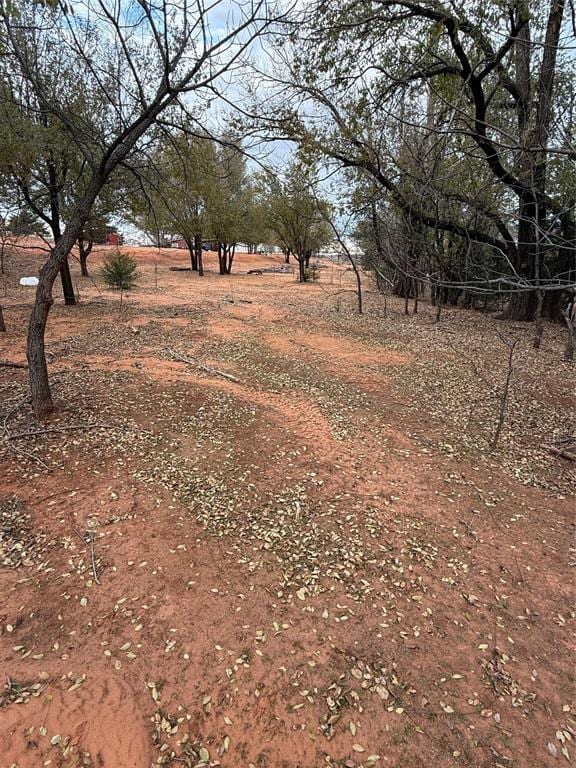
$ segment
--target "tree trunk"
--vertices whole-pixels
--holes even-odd
[[[357,294],[357,298],[358,312],[361,316],[363,313],[363,302],[362,285],[361,280],[360,273],[356,264],[354,260],[348,250],[346,248],[346,253],[354,271],[356,280],[357,288],[356,292]]]
[[[285,249],[284,254],[284,263],[289,264],[290,262],[290,249]]]
[[[504,314],[505,318],[513,321],[526,322],[530,321],[534,318],[534,314],[537,302],[535,292],[530,291],[511,293],[509,304]]]
[[[72,306],[77,303],[74,291],[68,259],[67,256],[60,269],[60,273],[65,305]]]
[[[514,269],[520,277],[531,281],[535,280],[535,270],[537,226],[537,207],[533,201],[520,199],[519,207],[518,243],[517,254],[514,263]],[[524,291],[511,294],[508,308],[505,314],[507,319],[520,322],[533,320],[537,302],[536,291]]]
[[[576,326],[576,315],[573,310],[573,305],[562,313],[567,326],[568,336],[566,343],[564,354],[564,360],[567,362],[572,362],[574,357]]]
[[[541,239],[540,228],[546,218],[546,206],[537,204],[535,195],[543,195],[546,188],[546,152],[552,116],[552,95],[554,87],[559,39],[565,5],[564,0],[551,0],[540,72],[538,79],[537,99],[531,90],[530,55],[531,46],[529,24],[525,25],[519,34],[519,42],[517,46],[517,82],[521,97],[518,103],[518,123],[522,147],[533,146],[542,148],[539,152],[525,151],[520,152],[520,177],[534,188],[532,193],[519,201],[518,258],[515,267],[519,275],[532,280],[536,277],[538,253],[537,242]],[[543,311],[540,298],[536,291],[511,295],[506,317],[512,320],[527,321],[534,319],[536,311]],[[533,101],[536,101],[536,122],[530,125],[529,117]]]
[[[533,349],[540,349],[544,328],[542,317],[542,312],[544,297],[544,292],[541,290],[537,290],[537,305],[535,313],[535,333],[533,339]]]
[[[411,293],[411,278],[404,272],[399,272],[396,276],[393,289],[392,294],[401,298],[409,298]]]
[[[439,322],[441,318],[441,314],[443,305],[443,301],[444,297],[441,289],[437,290],[436,297],[436,311],[435,322]]]
[[[451,289],[449,292],[449,296],[448,303],[452,306],[457,306],[462,290],[460,289]]]
[[[185,237],[184,239],[188,249],[190,257],[191,265],[191,271],[197,271],[198,267],[197,256],[194,239],[189,237]]]
[[[298,261],[299,267],[299,282],[306,282],[307,279],[306,274],[305,263],[305,259],[304,255],[299,257],[296,257]]]
[[[48,165],[49,191],[50,211],[50,226],[54,239],[55,247],[57,247],[62,237],[61,228],[61,218],[59,194],[59,187],[55,167],[53,162],[49,160]],[[76,304],[76,298],[74,292],[68,259],[68,255],[71,249],[71,244],[66,253],[66,258],[61,261],[60,268],[61,281],[65,305],[72,306]]]
[[[0,307],[0,332],[6,332],[6,328],[3,313],[3,309],[1,304]]]
[[[35,303],[30,317],[28,333],[27,354],[29,369],[31,399],[34,412],[37,417],[41,418],[53,410],[53,403],[50,390],[45,352],[44,334],[50,308],[53,304],[52,287],[58,270],[58,263],[52,256],[42,269],[40,273],[40,281],[37,289]]]
[[[79,258],[81,270],[81,275],[84,277],[89,277],[89,273],[87,267],[87,259],[91,252],[93,247],[93,241],[91,240],[86,241],[83,237],[78,238]]]
[[[574,331],[569,329],[568,337],[565,348],[564,355],[564,360],[567,362],[572,362],[574,357],[575,340],[574,339]]]
[[[53,410],[53,403],[50,390],[45,352],[45,344],[44,337],[49,311],[53,303],[52,287],[63,262],[67,262],[68,254],[76,240],[82,225],[81,219],[74,222],[70,222],[64,234],[51,252],[50,256],[40,272],[35,301],[30,317],[28,332],[27,349],[31,398],[33,410],[36,417],[41,418]]]
[[[53,410],[53,403],[50,389],[45,351],[45,331],[50,308],[54,302],[52,291],[54,282],[64,263],[67,263],[69,253],[82,232],[82,228],[89,216],[94,202],[107,177],[94,174],[83,197],[70,217],[66,229],[51,251],[48,259],[40,271],[34,304],[30,315],[27,340],[27,353],[31,402],[34,413],[37,418],[42,418]]]
[[[202,232],[197,232],[194,236],[194,247],[196,266],[195,270],[199,272],[199,276],[202,276],[200,272],[202,261]]]
[[[220,275],[226,275],[226,262],[225,247],[223,243],[219,241],[218,244],[218,250],[219,272]]]
[[[226,268],[226,273],[231,275],[231,270],[233,261],[235,255],[236,243],[232,244],[229,244],[227,249]]]

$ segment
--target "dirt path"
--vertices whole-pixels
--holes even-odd
[[[354,315],[350,276],[343,268],[325,269],[318,285],[298,286],[289,275],[196,276],[167,269],[186,262],[184,253],[140,254],[141,284],[121,311],[116,296],[84,281],[79,308],[53,307],[48,346],[59,409],[50,426],[104,425],[96,428],[21,438],[15,446],[38,455],[51,471],[5,447],[1,448],[0,547],[0,674],[7,684],[0,694],[0,766],[125,767],[214,765],[265,768],[470,766],[533,768],[573,761],[573,580],[570,576],[574,477],[572,466],[548,454],[542,443],[571,429],[572,374],[560,361],[561,332],[551,327],[540,355],[530,350],[530,328],[505,328],[521,338],[509,411],[499,451],[488,453],[504,356],[495,335],[496,319],[450,310],[439,327],[427,308],[407,319],[390,299],[386,316],[377,294],[367,295],[368,315]],[[27,295],[14,278],[7,282],[6,320],[10,331],[0,342],[0,359],[23,360]],[[2,369],[2,420],[26,394],[24,371]],[[173,359],[170,348],[239,378],[237,383]],[[11,434],[37,428],[24,405],[5,422]],[[271,264],[273,258],[239,256],[238,271]]]

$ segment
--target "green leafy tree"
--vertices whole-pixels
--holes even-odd
[[[17,248],[21,240],[27,237],[32,236],[46,237],[47,233],[45,225],[27,209],[18,206],[10,211],[5,211],[4,220],[0,225],[0,274],[5,274],[5,267],[6,257]]]
[[[236,250],[237,244],[247,238],[247,217],[252,205],[252,191],[247,181],[245,157],[239,145],[230,137],[224,137],[224,143],[219,145],[216,155],[216,175],[214,188],[216,193],[210,217],[210,230],[218,244],[219,274],[230,274]]]
[[[317,174],[314,165],[301,157],[296,157],[286,168],[284,173],[276,175],[268,174],[263,178],[264,189],[263,202],[265,208],[267,225],[274,236],[277,243],[286,251],[293,254],[299,265],[299,280],[304,283],[308,278],[307,268],[309,267],[311,256],[331,240],[332,236],[328,222],[329,208],[328,203],[320,198],[315,191],[317,184]]]
[[[11,215],[8,219],[6,225],[7,230],[17,236],[33,236],[46,237],[48,233],[46,225],[33,213],[29,209],[23,208]]]
[[[1,92],[0,105],[0,177],[4,194],[9,199],[22,198],[30,211],[48,227],[55,245],[60,241],[70,212],[85,186],[89,168],[78,144],[63,127],[58,117],[42,107],[38,94],[22,80],[6,76],[3,81],[0,71]],[[67,107],[96,134],[97,94],[91,92],[88,84],[82,89],[78,89],[78,68],[64,59],[64,52],[56,47],[47,45],[35,53],[34,62],[46,90],[66,100]],[[61,266],[60,273],[65,303],[72,306],[76,302],[67,258]]]
[[[267,226],[266,219],[266,209],[261,198],[261,192],[258,177],[247,182],[246,189],[247,207],[243,225],[243,242],[247,245],[249,253],[255,253],[259,245],[272,244],[273,236]]]
[[[189,250],[192,270],[203,276],[202,243],[204,233],[208,230],[211,215],[217,200],[216,154],[214,142],[206,135],[191,132],[189,125],[184,124],[181,131],[170,136],[170,140],[153,154],[147,172],[139,172],[140,185],[132,199],[131,220],[140,228],[152,234],[157,243],[169,241],[175,234],[184,239]]]

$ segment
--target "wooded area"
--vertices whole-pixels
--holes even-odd
[[[23,216],[40,231],[49,228],[53,244],[40,281],[28,341],[32,401],[37,416],[53,408],[42,347],[55,275],[60,272],[66,304],[75,303],[67,259],[77,242],[85,274],[90,243],[112,214],[130,220],[161,244],[166,234],[181,236],[190,250],[192,269],[202,271],[202,237],[218,241],[220,273],[230,274],[237,242],[272,242],[297,257],[301,281],[311,254],[330,239],[322,208],[337,220],[344,210],[353,212],[359,241],[376,272],[392,282],[395,294],[415,298],[428,289],[434,303],[459,302],[466,306],[504,296],[504,313],[512,320],[536,320],[536,346],[540,343],[543,316],[574,323],[565,312],[575,280],[574,147],[573,8],[563,2],[443,5],[439,3],[322,3],[301,9],[258,3],[233,2],[227,25],[207,35],[221,3],[192,11],[185,5],[120,4],[113,8],[91,0],[72,7],[26,3],[2,6],[2,198],[13,220]],[[261,148],[279,138],[301,147],[283,170]],[[319,185],[320,178],[341,171],[337,205]],[[247,172],[246,156],[255,157],[263,170]]]
[[[215,0],[211,3],[165,0],[0,0],[0,467],[0,579],[7,606],[0,608],[0,658],[6,683],[0,694],[0,751],[9,750],[11,768],[151,765],[367,768],[390,766],[544,766],[571,761],[576,728],[569,688],[570,550],[576,452],[573,361],[576,335],[576,15],[572,1]],[[86,707],[96,710],[90,725],[77,718]]]

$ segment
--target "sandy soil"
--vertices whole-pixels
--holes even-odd
[[[248,269],[274,265],[280,258],[238,255],[232,277],[216,275],[214,253],[207,256],[207,277],[168,269],[188,263],[185,252],[128,248],[140,261],[139,287],[124,298],[102,286],[99,267],[105,248],[89,257],[94,280],[82,279],[72,264],[81,304],[63,308],[58,290],[47,333],[50,368],[58,410],[47,424],[36,424],[26,404],[26,371],[0,367],[3,437],[0,449],[0,766],[125,767],[223,765],[231,768],[474,767],[537,768],[574,761],[573,649],[574,465],[549,454],[546,444],[573,429],[573,370],[561,362],[562,328],[547,327],[541,352],[530,349],[531,330],[476,313],[447,309],[439,324],[428,306],[406,319],[400,303],[368,290],[365,316],[355,314],[352,277],[344,267],[328,266],[317,284],[299,286],[289,274],[246,275]],[[29,251],[10,262],[0,285],[8,331],[0,340],[0,360],[24,361],[26,319],[32,296],[16,279],[37,270],[40,257]],[[497,330],[519,339],[506,422],[497,451],[490,452],[507,353]],[[169,349],[238,378],[236,382],[174,358]]]

